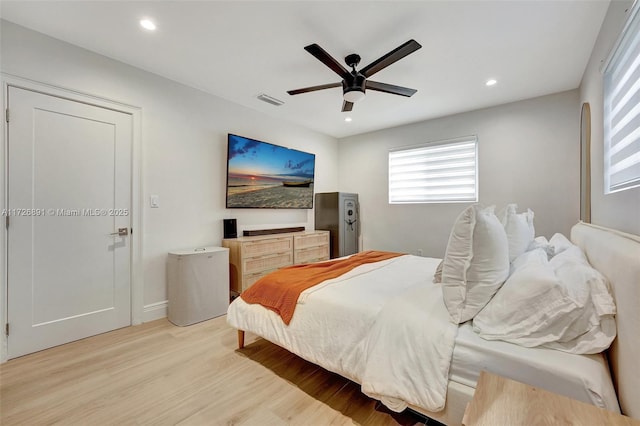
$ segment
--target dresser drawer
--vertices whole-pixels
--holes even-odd
[[[250,287],[251,286],[257,281],[261,278],[278,269],[272,269],[274,270],[269,270],[259,273],[252,274],[244,276],[242,282],[243,280],[243,291]]]
[[[329,260],[329,248],[328,244],[324,244],[326,245],[303,249],[295,250],[294,255],[294,264],[317,262],[316,261]]]
[[[294,247],[296,250],[300,249],[304,249],[312,247],[327,245],[329,244],[329,232],[318,232],[310,234],[302,235],[298,235],[294,236]]]
[[[275,269],[293,264],[293,253],[289,251],[280,253],[272,254],[256,257],[247,258],[243,259],[243,270],[245,275],[258,273]]]
[[[256,257],[281,252],[290,251],[293,249],[292,244],[292,237],[286,237],[284,238],[274,238],[262,239],[254,241],[247,241],[242,244],[241,253],[242,258]]]

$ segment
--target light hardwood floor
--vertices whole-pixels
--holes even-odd
[[[237,350],[237,331],[228,326],[224,316],[187,327],[175,327],[165,319],[118,330],[15,359],[0,365],[0,422],[3,426],[53,424],[70,425],[175,425],[309,425],[342,424],[377,425],[415,425],[419,419],[408,413],[393,415],[362,394],[358,385],[307,362],[279,347],[247,332],[245,349]]]

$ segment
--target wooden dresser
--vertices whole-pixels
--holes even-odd
[[[329,259],[329,231],[304,231],[294,233],[263,235],[265,236],[243,237],[222,240],[222,246],[229,248],[230,278],[230,290],[241,293],[263,276],[279,268],[296,264],[315,262]]]

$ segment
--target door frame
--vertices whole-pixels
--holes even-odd
[[[130,236],[130,243],[131,251],[130,255],[131,311],[131,325],[137,325],[143,322],[144,305],[143,296],[144,287],[143,276],[143,184],[142,173],[143,157],[141,131],[141,123],[142,109],[136,106],[70,89],[47,84],[5,73],[0,73],[3,91],[2,102],[2,130],[3,138],[0,150],[0,163],[3,168],[0,178],[0,198],[2,205],[2,209],[7,208],[8,198],[7,190],[8,180],[8,142],[8,128],[4,114],[8,105],[8,93],[9,87],[20,88],[112,110],[132,115],[131,197],[131,226],[133,230]],[[5,331],[5,325],[8,321],[8,286],[7,275],[8,253],[8,241],[4,218],[0,218],[0,360],[0,364],[6,362],[8,355],[8,341]]]

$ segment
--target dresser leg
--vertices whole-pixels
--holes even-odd
[[[244,340],[245,332],[242,330],[238,330],[238,349],[243,349],[244,347]]]

